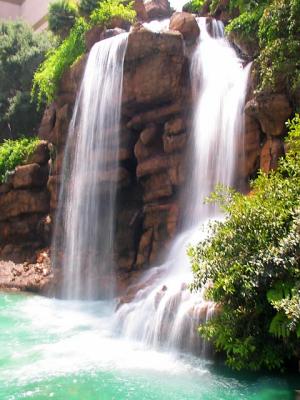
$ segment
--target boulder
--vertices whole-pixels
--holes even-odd
[[[286,132],[285,123],[290,116],[291,116],[292,110],[289,100],[285,94],[266,94],[258,96],[247,102],[245,109],[246,113],[259,121],[262,131],[266,134],[270,136],[278,136],[282,135]]]
[[[182,89],[182,76],[185,58],[184,53],[182,36],[178,32],[158,34],[145,30],[132,32],[129,36],[127,51],[125,58],[125,67],[123,85],[123,104],[130,105],[136,109],[136,105],[145,106],[167,103],[179,97]]]
[[[199,27],[195,18],[192,14],[185,12],[177,12],[172,15],[170,22],[169,29],[171,30],[178,31],[182,34],[184,39],[189,42],[194,42],[198,39],[200,32],[200,31]]]
[[[168,0],[150,0],[146,1],[145,2],[145,8],[148,18],[148,20],[152,20],[161,19],[167,18],[171,16],[172,12],[170,4]]]
[[[41,140],[32,154],[28,157],[27,162],[29,164],[33,163],[32,164],[36,163],[41,165],[46,164],[49,160],[50,156],[50,152],[48,144],[48,142],[44,140]]]
[[[33,213],[47,213],[49,210],[49,194],[45,191],[14,190],[0,196],[0,206],[1,212],[0,217],[0,221],[3,221],[9,218],[15,217],[19,215]]]
[[[279,159],[284,155],[284,145],[283,141],[279,138],[269,137],[263,146],[261,151],[260,162],[260,169],[265,172],[267,173],[277,168]]]
[[[48,168],[46,167],[42,168],[38,163],[32,163],[34,164],[29,164],[17,167],[14,174],[12,178],[12,184],[14,189],[32,188],[37,187],[41,187],[46,185],[48,177]]]
[[[144,22],[148,20],[148,16],[146,10],[145,5],[143,0],[134,0],[133,4],[133,8],[136,12],[138,21]]]
[[[94,44],[100,41],[101,39],[101,35],[103,32],[103,27],[98,25],[93,27],[85,33],[85,43],[87,51],[90,51]]]

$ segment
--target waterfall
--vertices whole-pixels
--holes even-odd
[[[112,249],[115,218],[114,214],[116,191],[118,176],[118,159],[121,104],[123,80],[123,66],[127,43],[128,34],[124,33],[99,42],[94,45],[89,55],[82,83],[76,101],[72,119],[70,124],[65,152],[61,186],[52,253],[54,265],[62,265],[63,282],[62,295],[67,298],[92,298],[100,296],[106,298],[112,295],[114,282]]]
[[[213,20],[209,26],[206,18],[199,18],[198,21],[201,32],[201,38],[192,58],[191,67],[191,79],[194,95],[194,119],[190,145],[191,153],[191,172],[188,184],[183,195],[183,202],[187,205],[183,223],[183,233],[178,235],[164,264],[147,272],[135,288],[136,294],[132,301],[119,306],[115,320],[116,328],[121,334],[144,342],[150,346],[164,346],[169,349],[178,349],[204,355],[206,351],[206,344],[200,340],[197,329],[200,323],[207,320],[214,311],[214,304],[204,300],[203,293],[191,294],[188,285],[192,278],[191,268],[186,252],[188,245],[195,244],[207,235],[205,224],[208,219],[218,217],[218,212],[212,205],[202,204],[218,182],[227,185],[234,185],[238,142],[243,138],[243,110],[247,86],[249,67],[243,68],[242,64],[224,36],[223,24]]]

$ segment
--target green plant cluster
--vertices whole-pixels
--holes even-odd
[[[110,23],[113,19],[120,19],[132,22],[134,21],[136,14],[132,7],[133,2],[127,3],[122,0],[105,0],[97,3],[97,8],[94,9],[92,2],[84,2],[86,6],[90,5],[93,10],[89,18],[77,17],[74,25],[67,36],[56,49],[50,51],[45,60],[40,66],[34,76],[32,94],[32,98],[37,99],[39,105],[45,102],[49,104],[54,98],[60,81],[64,72],[77,61],[80,56],[86,51],[85,40],[85,33],[95,25],[101,26],[104,28],[108,27]]]
[[[83,15],[89,17],[92,12],[98,7],[99,1],[100,0],[80,0],[78,7],[79,7],[79,12]]]
[[[47,52],[52,45],[52,41],[47,33],[34,33],[32,29],[26,24],[20,21],[16,22],[0,22],[0,131],[1,133],[0,140],[7,138],[14,138],[36,132],[36,130],[41,118],[42,108],[38,114],[36,111],[36,104],[30,102],[30,95],[33,75],[39,65],[43,60]]]
[[[56,35],[58,35],[63,38],[67,36],[70,31],[70,29],[74,26],[76,18],[78,17],[78,8],[76,2],[69,0],[57,0],[57,1],[50,3],[48,11],[48,25],[50,30]]]
[[[32,92],[32,97],[37,99],[39,105],[44,102],[49,103],[53,100],[57,90],[58,85],[64,72],[85,52],[85,44],[84,33],[88,30],[89,26],[83,18],[78,18],[74,26],[71,30],[69,35],[56,49],[50,50],[44,62],[40,66],[34,76]]]
[[[98,7],[93,11],[90,18],[93,25],[100,25],[104,27],[109,24],[112,19],[116,19],[120,18],[131,23],[135,20],[136,14],[132,7],[133,2],[125,4],[125,2],[121,0],[104,0],[100,2]]]
[[[33,137],[27,138],[23,137],[15,140],[8,139],[0,144],[0,183],[5,182],[7,178],[9,173],[13,171],[17,166],[23,164],[34,151],[37,147],[39,140],[37,137]]]
[[[300,4],[299,0],[265,0],[249,2],[231,0],[230,5],[239,7],[240,15],[232,20],[225,30],[229,33],[233,32],[245,40],[256,42],[259,50],[259,55],[257,59],[257,63],[259,75],[259,90],[279,88],[296,90],[300,83],[300,64],[299,60],[300,44],[299,36],[300,32]]]
[[[252,190],[248,196],[223,187],[218,187],[211,197],[209,201],[217,202],[225,213],[226,220],[211,223],[209,237],[189,250],[194,273],[194,290],[207,285],[206,297],[220,305],[219,311],[205,324],[199,328],[201,335],[205,338],[212,341],[216,349],[225,353],[228,365],[236,369],[282,369],[287,359],[300,355],[300,203],[300,118],[298,114],[288,125],[290,130],[287,146],[288,150],[285,159],[281,160],[279,168],[269,174],[261,173],[252,184]]]
[[[205,2],[205,0],[191,0],[183,6],[183,11],[193,13],[198,13],[202,8]]]

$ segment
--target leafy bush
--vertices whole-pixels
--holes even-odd
[[[200,12],[205,2],[205,0],[191,0],[183,6],[183,11],[192,13],[196,13]]]
[[[238,17],[233,19],[226,29],[228,33],[233,32],[244,39],[257,41],[260,49],[260,54],[257,60],[259,76],[259,90],[280,88],[279,89],[295,90],[300,85],[300,64],[299,60],[300,44],[299,38],[300,28],[300,4],[299,0],[269,0],[246,2],[243,0],[230,0],[230,7],[237,6],[241,13]]]
[[[29,156],[33,153],[39,143],[39,139],[35,137],[30,138],[21,138],[14,140],[9,139],[4,141],[0,146],[0,183],[4,183],[9,173],[9,172],[13,171],[17,166],[25,162]]]
[[[132,2],[125,4],[123,0],[105,0],[99,3],[98,7],[92,12],[91,17],[91,22],[96,25],[100,25],[105,26],[110,23],[112,19],[117,18],[127,21],[132,23],[136,17],[136,13],[132,7]]]
[[[262,17],[263,11],[263,7],[258,7],[253,10],[248,11],[244,12],[237,17],[232,20],[226,28],[226,33],[234,32],[241,36],[242,38],[246,38],[258,41],[258,36],[257,36],[259,25],[260,18]]]
[[[220,305],[220,311],[210,321],[199,328],[202,336],[212,341],[218,351],[225,352],[228,364],[235,369],[246,369],[257,370],[262,368],[273,369],[282,367],[287,359],[295,355],[300,356],[299,340],[300,336],[300,269],[299,265],[300,255],[300,119],[298,115],[289,124],[290,132],[287,144],[289,150],[285,159],[281,161],[278,170],[267,174],[261,173],[252,185],[252,191],[246,196],[224,187],[218,187],[210,200],[218,203],[225,212],[226,217],[224,221],[211,223],[209,237],[197,246],[189,250],[194,272],[194,290],[208,284],[207,297]]]
[[[76,17],[78,16],[78,10],[77,5],[73,1],[67,0],[57,0],[57,1],[50,3],[48,13],[48,24],[51,31],[55,34],[65,38],[68,34],[71,28],[74,26]]]
[[[88,16],[98,7],[99,1],[100,0],[80,0],[79,5],[79,10],[83,15]]]
[[[85,40],[84,33],[88,30],[89,26],[83,18],[78,18],[68,37],[55,49],[50,51],[47,56],[45,61],[40,66],[34,76],[32,93],[32,97],[36,97],[39,105],[44,102],[50,103],[53,99],[56,93],[59,82],[63,74],[85,51]]]
[[[261,89],[268,87],[274,88],[284,82],[287,89],[296,87],[300,81],[300,63],[299,59],[300,43],[299,39],[300,25],[300,2],[297,0],[273,0],[270,5],[266,7],[262,17],[259,23],[259,29],[258,33],[260,46],[262,50],[258,59],[261,87]]]
[[[17,22],[0,22],[0,131],[3,138],[13,138],[22,135],[34,134],[40,121],[42,108],[38,114],[36,111],[36,104],[30,103],[30,94],[33,76],[38,66],[43,60],[52,43],[48,34],[44,33],[34,33],[32,29],[25,23],[19,21]]]

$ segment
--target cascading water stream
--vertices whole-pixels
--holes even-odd
[[[218,217],[218,212],[212,205],[202,204],[217,184],[234,185],[238,143],[242,140],[243,128],[243,111],[249,71],[249,67],[243,69],[242,64],[224,36],[223,23],[212,20],[210,27],[211,36],[208,31],[208,20],[200,17],[198,21],[201,32],[201,38],[192,58],[191,69],[191,79],[195,97],[194,120],[191,141],[192,160],[190,181],[183,196],[186,207],[183,224],[184,230],[175,240],[165,263],[161,266],[150,270],[137,287],[137,293],[133,301],[123,305],[119,308],[115,319],[116,327],[122,335],[142,341],[151,346],[165,346],[170,349],[179,349],[205,355],[205,344],[199,338],[196,329],[199,324],[209,318],[214,309],[214,304],[204,300],[202,294],[191,294],[187,285],[192,280],[191,268],[186,252],[188,245],[195,244],[207,235],[205,224],[206,220]]]
[[[112,249],[113,241],[115,200],[118,171],[119,132],[123,76],[123,66],[127,43],[128,34],[124,33],[97,43],[93,46],[89,56],[80,90],[78,94],[72,119],[70,124],[63,169],[58,211],[52,251],[54,265],[62,263],[63,280],[62,295],[67,298],[92,298],[100,295],[105,298],[111,297],[113,289],[113,270]]]

